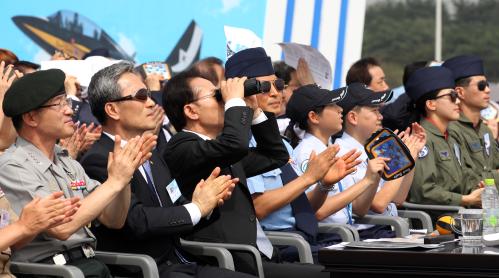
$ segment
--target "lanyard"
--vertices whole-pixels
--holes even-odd
[[[348,223],[349,225],[353,225],[352,212],[352,204],[351,202],[347,204],[346,208],[346,212],[348,219]],[[338,182],[338,184],[340,192],[343,192],[343,187],[341,183],[342,182]]]

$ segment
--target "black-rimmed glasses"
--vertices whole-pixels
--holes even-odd
[[[151,98],[151,92],[147,89],[143,88],[139,90],[135,93],[135,94],[122,97],[109,101],[110,102],[116,102],[132,100],[145,101],[149,98]]]

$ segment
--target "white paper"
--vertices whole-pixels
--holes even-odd
[[[411,243],[424,244],[424,238],[422,237],[418,237],[408,236],[410,237],[402,238],[398,237],[394,238],[388,238],[370,239],[366,239],[362,241],[366,242],[384,242],[403,243]]]
[[[341,249],[345,247],[348,243],[349,245],[349,242],[341,242],[333,245],[327,246],[324,248],[329,249],[336,249],[341,248]]]
[[[309,67],[315,82],[321,87],[327,89],[332,89],[332,72],[330,63],[325,56],[321,54],[318,50],[311,47],[311,46],[294,43],[279,43],[283,51],[284,55],[284,62],[288,65],[296,69],[298,65],[299,58],[303,58],[307,63]]]
[[[226,38],[226,49],[227,59],[231,57],[234,54],[240,51],[245,49],[258,47],[262,47],[262,39],[257,36],[254,32],[248,29],[228,26],[224,26],[224,30]]]
[[[93,56],[83,60],[65,60],[43,61],[41,63],[41,70],[54,69],[59,69],[63,71],[67,75],[71,75],[76,77],[81,86],[88,87],[92,76],[97,72],[102,69],[113,64],[120,62],[122,60],[111,60],[104,57],[97,56]]]

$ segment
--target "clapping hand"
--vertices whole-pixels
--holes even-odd
[[[345,177],[350,174],[356,171],[356,166],[360,164],[362,161],[357,159],[361,156],[361,151],[351,150],[338,159],[335,162],[324,177],[322,183],[331,185],[336,183],[340,181]]]

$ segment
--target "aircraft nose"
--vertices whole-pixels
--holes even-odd
[[[26,20],[30,17],[26,16],[15,16],[13,17],[12,18],[13,22],[19,27],[24,23],[26,22]]]

